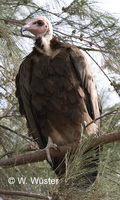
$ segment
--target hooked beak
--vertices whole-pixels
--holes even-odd
[[[22,36],[23,34],[23,33],[26,29],[24,26],[23,27],[22,26],[20,30],[21,34]]]
[[[27,25],[22,26],[20,31],[21,33],[22,36],[23,34],[23,32],[27,30],[29,30],[30,26],[30,24],[25,24]]]

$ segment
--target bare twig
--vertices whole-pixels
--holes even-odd
[[[2,20],[6,23],[8,23],[17,24],[18,26],[25,25],[25,22],[24,22],[20,20],[10,19],[4,18],[0,18],[0,20]]]
[[[120,109],[120,107],[118,107],[112,111],[105,113],[107,114],[102,115],[94,120],[93,120],[89,123],[86,125],[86,128],[93,123],[100,119],[101,119],[106,116],[117,113]]]
[[[12,115],[8,115],[6,114],[2,116],[0,116],[0,120],[4,118],[8,118],[12,117]]]
[[[104,52],[106,52],[103,47],[99,45],[97,43],[94,45],[97,45],[95,46],[99,48],[93,48],[89,47],[91,48],[81,47],[77,47],[85,51],[88,51],[86,50],[91,51]],[[79,39],[81,42],[81,36],[72,35],[71,33],[71,35],[57,30],[55,29],[54,28],[54,32],[56,32],[66,36],[70,38],[71,38]],[[89,41],[84,38],[82,38],[82,41],[87,42],[85,43],[91,44],[91,41]]]
[[[33,193],[29,192],[14,191],[4,190],[5,189],[0,189],[0,195],[10,195],[21,196],[34,198],[39,199],[49,200],[52,198],[38,194]]]
[[[9,155],[16,153],[16,151],[11,151],[7,152],[0,156],[0,160],[6,156]],[[23,153],[31,151],[31,152],[34,151],[39,150],[37,149],[32,149],[30,148],[28,149],[17,151],[17,153]]]
[[[117,90],[115,83],[114,85],[114,81],[111,81],[111,80],[105,72],[96,61],[88,52],[86,49],[85,51],[95,63],[103,73],[109,81],[111,85],[112,85],[114,89],[117,93],[120,97],[120,95],[118,89]],[[101,51],[101,50],[100,49],[100,51]]]
[[[39,6],[38,9],[35,10],[28,15],[26,16],[28,17],[24,18],[24,22],[25,21],[31,17],[35,14],[38,13],[36,12],[40,10]]]
[[[116,173],[115,174],[119,175],[120,178],[120,173],[116,170],[114,170],[114,169],[110,167],[106,167],[106,169],[107,169],[112,172],[114,173],[112,174]]]
[[[109,181],[114,183],[115,184],[119,185],[120,187],[120,183],[116,181],[111,179],[106,175],[104,173],[104,177],[106,177]]]
[[[13,130],[5,126],[0,124],[0,127],[11,132],[12,132],[21,137],[28,140],[33,141],[33,139],[31,139],[31,138],[16,132],[16,131]]]
[[[3,150],[5,153],[5,155],[7,151],[3,143],[3,141],[1,137],[0,143],[2,146]],[[9,156],[8,157],[9,159]]]
[[[95,63],[103,73],[109,81],[111,84],[112,86],[112,81],[110,79],[104,71],[96,61],[88,52],[89,51],[85,51]]]
[[[114,159],[116,160],[112,160],[108,162],[108,164],[118,162],[120,162],[120,159]]]
[[[55,13],[48,10],[43,9],[45,8],[40,7],[36,4],[35,3],[29,4],[23,5],[25,4],[19,3],[19,6],[25,6],[33,8],[40,10],[42,10],[44,12],[54,15],[58,17],[62,14],[62,12],[60,13],[55,12],[57,13]],[[8,3],[4,3],[8,5],[10,4],[11,6],[11,4],[16,6],[16,3],[12,3],[6,2]],[[35,5],[32,5],[33,4]],[[63,19],[64,19],[64,18],[63,17]]]
[[[33,153],[26,154],[18,156],[18,157],[6,159],[0,161],[0,166],[15,166],[22,165],[30,163],[42,161],[47,159],[46,153],[44,149],[37,151]],[[100,145],[101,144],[106,144],[120,140],[120,131],[115,132],[104,135],[102,135],[98,137],[93,138],[91,142],[91,143],[86,151],[88,151],[92,148]],[[59,147],[60,151],[56,151],[52,149],[50,151],[51,158],[58,157],[65,155],[69,149],[76,149],[78,146],[78,141],[76,142],[62,146]]]
[[[14,151],[11,151],[7,152],[0,156],[0,160],[4,157],[10,155],[14,153]]]

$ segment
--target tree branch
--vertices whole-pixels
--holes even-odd
[[[104,117],[109,115],[118,113],[118,112],[120,109],[120,107],[117,107],[117,108],[109,112],[108,112],[103,115],[102,115],[99,117],[93,120],[89,123],[86,125],[86,128],[93,123],[94,123],[98,120],[103,118]]]
[[[115,81],[111,81],[111,80],[107,74],[105,72],[96,61],[88,52],[88,51],[85,50],[85,51],[95,63],[106,77],[109,81],[111,85],[112,85],[114,89],[120,97],[120,94],[118,88],[117,88],[115,83],[113,82]],[[101,50],[100,49],[100,51],[101,51]]]
[[[39,150],[33,153],[26,154],[18,156],[18,157],[6,159],[0,161],[0,166],[4,166],[2,167],[9,166],[13,166],[24,165],[30,163],[42,161],[47,159],[46,153],[44,149],[40,150]],[[101,144],[106,144],[120,140],[120,131],[116,131],[118,132],[114,132],[104,135],[102,135],[98,137],[93,138],[90,145],[86,151],[90,150],[92,148],[97,146]],[[60,151],[56,151],[52,149],[50,151],[51,158],[58,157],[65,155],[69,149],[76,149],[78,146],[78,142],[75,142],[70,144],[62,146],[59,147]]]
[[[28,149],[24,149],[24,150],[17,151],[18,154],[19,153],[32,152],[37,150],[39,149],[35,149],[29,148]],[[12,154],[16,153],[16,152],[16,151],[10,151],[8,152],[7,152],[0,156],[0,160],[4,157]]]
[[[30,193],[26,192],[16,191],[12,191],[0,189],[0,194],[3,195],[10,195],[21,196],[34,198],[39,199],[49,200],[52,198],[45,196],[40,195],[38,194],[32,193],[28,192]]]
[[[6,23],[8,23],[17,24],[18,26],[25,25],[25,24],[26,23],[21,20],[10,19],[4,18],[0,18],[0,20],[2,20]]]
[[[32,141],[34,140],[29,137],[16,132],[16,131],[13,130],[1,124],[0,123],[0,127],[13,133],[14,133],[19,136],[23,138],[24,139],[26,139],[30,141]]]
[[[10,151],[8,152],[7,152],[0,156],[0,160],[4,157],[14,153],[14,151]]]

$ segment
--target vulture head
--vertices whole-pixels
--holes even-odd
[[[41,16],[39,17],[38,17],[33,20],[27,24],[22,27],[21,30],[21,35],[24,31],[28,31],[30,32],[34,35],[35,35],[36,38],[40,38],[44,37],[49,39],[50,40],[52,39],[53,29],[51,24],[46,17]]]

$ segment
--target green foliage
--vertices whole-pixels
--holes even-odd
[[[104,12],[98,8],[96,2],[89,0],[73,0],[71,4],[66,3],[66,1],[59,0],[57,1],[47,1],[43,2],[39,1],[39,6],[31,1],[27,0],[1,0],[0,5],[0,83],[0,155],[7,154],[2,158],[6,158],[18,155],[27,151],[24,151],[34,145],[32,141],[27,139],[27,131],[25,119],[20,116],[18,109],[18,103],[15,94],[15,77],[23,57],[27,56],[33,45],[33,40],[30,35],[20,36],[20,29],[21,25],[29,21],[36,16],[45,15],[51,20],[54,28],[54,35],[64,42],[75,45],[86,52],[89,52],[92,57],[94,53],[97,56],[101,55],[103,60],[102,69],[107,71],[110,80],[117,93],[119,94],[120,86],[118,79],[120,71],[119,65],[120,59],[120,29],[118,20],[109,14]],[[81,145],[77,152],[75,152],[73,160],[67,160],[67,168],[66,185],[64,185],[62,181],[59,185],[54,185],[54,187],[50,185],[31,184],[30,177],[56,178],[55,174],[54,174],[46,162],[40,163],[30,164],[23,166],[11,168],[1,168],[0,179],[0,184],[2,188],[12,190],[29,191],[49,195],[49,190],[51,195],[59,195],[60,199],[76,199],[83,200],[91,199],[102,200],[106,199],[110,200],[114,199],[115,200],[119,199],[120,165],[120,144],[118,143],[106,145],[100,159],[99,176],[95,184],[86,189],[76,188],[76,184],[78,184],[77,178],[83,176],[86,172],[83,162],[87,159],[82,155],[87,145]],[[102,119],[102,132],[105,133],[112,132],[120,129],[119,112],[105,117]],[[28,184],[19,184],[18,181],[13,185],[8,184],[8,178],[12,176],[15,178],[16,181],[18,177],[26,177],[28,180]],[[119,106],[116,103],[113,107],[107,106],[103,111],[103,115]],[[104,106],[109,96],[106,97],[105,93],[101,93],[100,97]],[[30,198],[21,198],[25,200]],[[5,154],[8,152],[12,152],[13,153]],[[16,196],[11,198],[16,199]],[[59,193],[54,193],[56,191]]]
[[[92,164],[96,164],[96,161],[93,161],[93,157],[92,157],[94,154],[94,158],[98,159],[98,156],[96,154],[95,148],[86,153],[85,153],[91,143],[91,140],[93,136],[87,137],[89,138],[83,137],[78,149],[74,152],[73,156],[69,159],[69,155],[68,158],[66,155],[67,168],[65,181],[64,179],[59,182],[59,185],[55,186],[53,191],[53,187],[50,195],[54,197],[53,200],[59,198],[57,199],[64,200],[70,199],[72,200],[76,199],[77,200],[88,200],[92,199],[97,200],[104,200],[108,199],[109,200],[118,199],[120,190],[119,185],[120,178],[119,177],[120,162],[119,157],[119,152],[115,154],[116,148],[119,150],[120,146],[119,143],[114,144],[105,146],[103,151],[101,153],[99,159],[99,167],[95,167],[91,168],[87,167]],[[86,185],[88,178],[88,174],[96,171],[97,168],[98,172],[98,173],[96,181],[88,187],[86,189]],[[84,178],[87,177],[87,179]],[[114,156],[114,161],[113,159]]]

